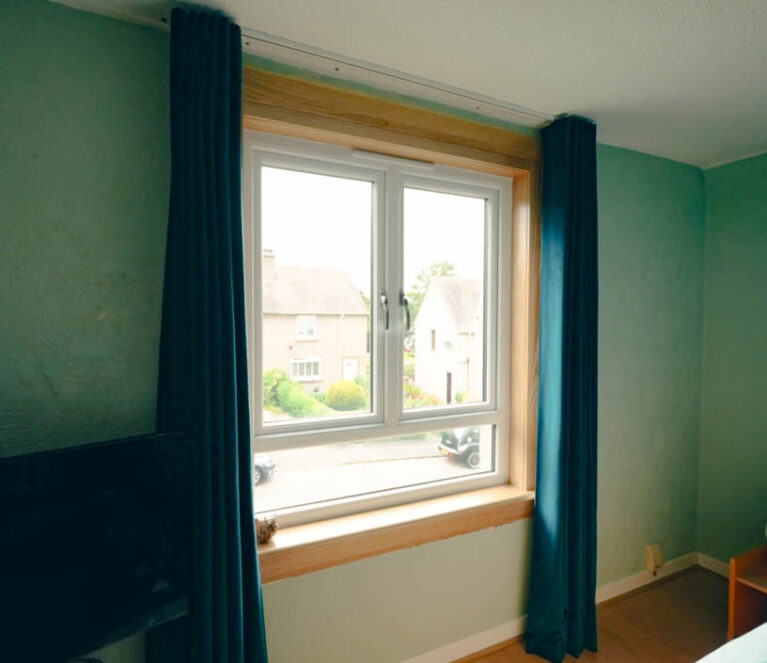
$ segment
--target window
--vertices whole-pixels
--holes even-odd
[[[312,357],[310,358],[297,358],[292,360],[291,365],[291,379],[300,382],[319,381],[320,377],[320,357]]]
[[[497,404],[509,402],[509,352],[511,179],[355,151],[351,149],[251,132],[245,138],[246,211],[245,215],[253,408],[254,452],[272,454],[276,473],[253,489],[256,513],[277,511],[283,525],[503,483],[508,481],[508,411]],[[300,340],[315,338],[310,358],[300,353]],[[317,319],[322,316],[322,338],[317,337]]]
[[[297,325],[296,338],[300,340],[312,340],[316,338],[316,316],[312,315],[297,315]]]

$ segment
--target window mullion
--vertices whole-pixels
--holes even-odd
[[[387,287],[386,283],[387,199],[387,176],[382,170],[375,179],[372,242],[371,250],[372,254],[373,275],[371,292],[372,297],[370,313],[371,317],[371,349],[370,368],[372,397],[374,401],[373,410],[381,426],[385,419],[387,356],[389,351],[386,345],[387,335],[385,328],[384,313],[380,297]]]
[[[390,166],[387,171],[386,202],[386,239],[385,243],[386,293],[388,298],[389,316],[389,328],[385,335],[386,349],[385,388],[385,422],[387,426],[394,426],[400,419],[402,410],[401,395],[402,373],[402,339],[401,308],[399,302],[399,291],[402,283],[403,215],[402,177],[396,166]]]

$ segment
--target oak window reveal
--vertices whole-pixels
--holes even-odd
[[[511,179],[473,171],[363,153],[348,148],[247,131],[244,155],[246,187],[245,215],[255,452],[269,452],[274,458],[277,472],[253,491],[257,513],[276,511],[285,525],[509,482],[508,410],[510,363],[510,303]],[[310,359],[300,355],[302,344],[293,341],[317,336]],[[322,319],[322,336],[317,335],[317,321]]]

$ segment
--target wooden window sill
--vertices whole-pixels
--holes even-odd
[[[534,493],[504,485],[357,514],[278,530],[270,542],[258,546],[261,579],[264,584],[373,556],[512,522],[531,517]]]

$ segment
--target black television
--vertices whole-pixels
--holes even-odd
[[[155,434],[0,459],[0,661],[27,663],[57,663],[69,661],[148,628],[183,615],[188,611],[189,572],[191,561],[191,460],[185,436]]]

